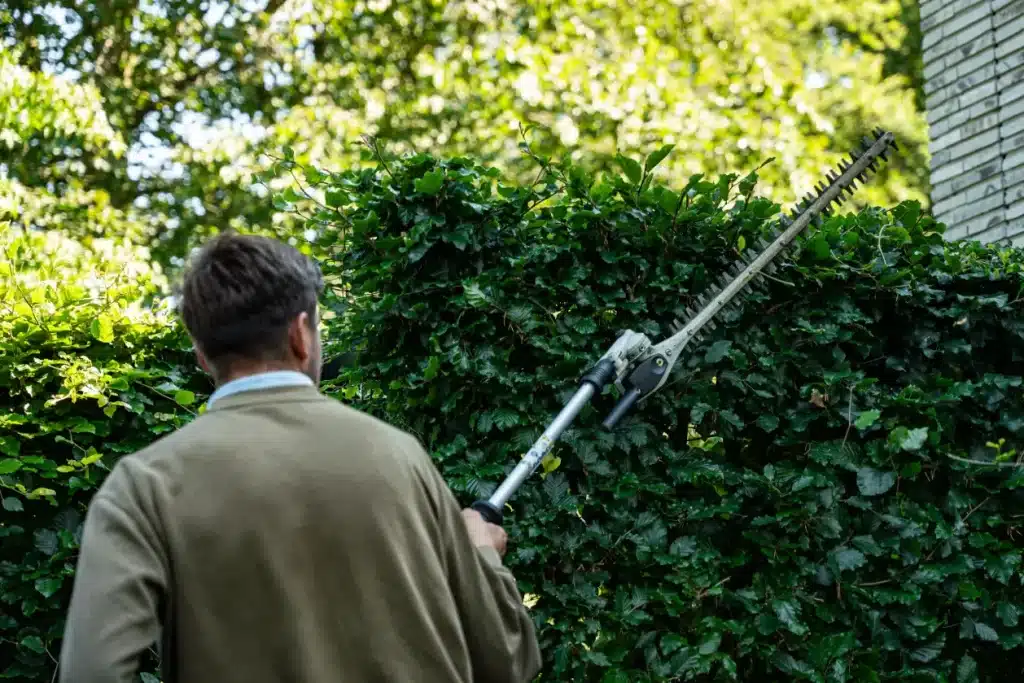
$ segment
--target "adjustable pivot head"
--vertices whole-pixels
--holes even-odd
[[[649,347],[638,359],[628,376],[622,378],[618,383],[624,394],[612,411],[601,424],[606,429],[611,430],[637,402],[661,388],[665,383],[683,348],[690,339],[692,333],[688,330],[684,330],[654,346]]]
[[[651,343],[646,335],[626,329],[593,368],[582,378],[581,382],[592,384],[598,393],[606,386],[613,382],[619,384],[622,378],[634,362],[651,348]]]

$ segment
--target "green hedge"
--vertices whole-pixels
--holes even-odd
[[[1024,431],[1021,251],[942,241],[941,228],[907,205],[832,219],[797,247],[789,260],[709,337],[686,352],[677,378],[610,435],[598,427],[614,396],[597,397],[534,479],[510,503],[511,564],[538,623],[547,662],[542,680],[655,681],[1005,681],[1024,668],[1019,538],[1022,473],[1014,449]],[[767,233],[780,207],[754,196],[754,178],[693,179],[675,192],[651,182],[643,166],[624,159],[625,177],[594,182],[580,169],[543,164],[534,187],[506,186],[497,173],[466,160],[415,156],[377,169],[336,174],[278,164],[281,177],[306,179],[277,197],[278,208],[305,214],[330,282],[329,350],[350,356],[331,392],[420,436],[466,504],[498,483],[624,326],[660,338],[728,264]],[[0,528],[0,668],[9,679],[46,681],[53,673],[82,512],[113,460],[191,418],[210,386],[194,369],[187,341],[167,314],[131,306],[154,289],[138,275],[117,286],[117,259],[90,253],[65,255],[39,235],[2,238],[7,257],[0,300],[0,380],[4,511]],[[91,293],[71,282],[81,272],[96,272],[104,284]]]
[[[23,681],[49,682],[55,670],[85,509],[92,494],[117,458],[140,448],[190,419],[198,403],[195,392],[209,391],[209,384],[195,372],[188,341],[166,308],[152,309],[139,304],[159,293],[164,280],[148,266],[145,253],[105,240],[95,240],[88,249],[55,233],[25,232],[0,223],[0,497],[0,677]]]
[[[615,397],[600,396],[554,450],[544,478],[532,481],[510,502],[511,563],[533,606],[546,659],[546,681],[740,681],[1013,680],[1024,667],[1019,537],[1024,477],[1013,448],[1024,433],[1022,251],[943,243],[941,228],[910,204],[832,219],[802,240],[779,270],[700,345],[688,350],[672,383],[611,435],[598,427]],[[542,164],[534,187],[506,187],[494,172],[460,158],[441,162],[420,156],[388,163],[387,169],[338,175],[303,168],[306,182],[278,197],[306,214],[321,249],[338,254],[326,267],[339,286],[333,344],[355,356],[341,374],[348,401],[416,433],[435,455],[448,481],[467,503],[501,479],[575,389],[579,378],[627,326],[659,339],[724,269],[770,231],[779,207],[753,196],[755,177],[693,178],[677,193],[652,182],[646,162],[623,160],[624,177],[595,181],[580,169]]]

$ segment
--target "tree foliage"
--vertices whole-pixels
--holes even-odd
[[[617,155],[669,140],[679,148],[666,167],[677,178],[696,172],[745,172],[771,157],[776,161],[761,172],[763,187],[781,202],[802,195],[848,144],[879,123],[895,130],[909,152],[857,199],[884,205],[927,196],[926,126],[921,112],[919,38],[914,0],[787,0],[769,3],[752,0],[645,0],[634,2],[504,0],[439,2],[435,0],[288,3],[278,0],[237,3],[160,0],[145,2],[50,2],[9,2],[0,7],[1,68],[36,83],[45,103],[15,95],[0,122],[0,161],[8,177],[34,190],[90,192],[141,226],[141,235],[163,262],[181,256],[196,236],[227,227],[291,232],[295,222],[274,223],[261,187],[247,182],[264,155],[290,143],[300,161],[332,168],[349,167],[362,159],[355,143],[363,133],[381,137],[394,151],[442,150],[449,155],[471,153],[517,176],[531,171],[518,156],[513,134],[521,123],[538,126],[533,143],[541,154],[573,153],[592,169],[614,169]],[[63,123],[46,127],[46,116]]]

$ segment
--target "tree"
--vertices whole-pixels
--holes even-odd
[[[52,3],[8,2],[0,7],[0,31],[13,59],[33,77],[88,97],[92,118],[79,122],[79,138],[52,138],[5,126],[0,157],[8,179],[62,196],[66,192],[96,193],[111,209],[133,217],[160,261],[173,263],[198,236],[226,227],[253,228],[295,235],[297,223],[275,219],[264,189],[249,178],[287,143],[299,160],[337,169],[361,163],[360,136],[376,135],[388,151],[471,152],[516,174],[532,172],[513,136],[520,124],[537,125],[531,142],[540,154],[571,154],[596,169],[614,169],[617,153],[648,149],[657,141],[676,142],[678,153],[666,169],[679,182],[693,172],[745,172],[774,157],[761,173],[766,190],[782,202],[802,194],[853,140],[879,124],[895,130],[905,152],[859,200],[887,204],[906,199],[926,200],[927,162],[925,123],[915,99],[921,68],[910,0],[781,0],[640,0],[636,2],[518,0],[479,2],[433,0],[294,3],[272,0],[242,3],[109,0]],[[17,100],[6,119],[20,119],[23,100]],[[49,73],[71,80],[60,85]]]

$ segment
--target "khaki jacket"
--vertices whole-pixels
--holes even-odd
[[[324,396],[310,386],[253,391],[224,397],[189,425],[117,463],[89,506],[61,655],[59,680],[65,683],[129,683],[147,649],[159,641],[163,651],[164,683],[329,683],[368,682],[449,683],[530,681],[540,670],[540,655],[534,627],[511,574],[494,551],[472,546],[456,501],[423,449],[413,437]]]

